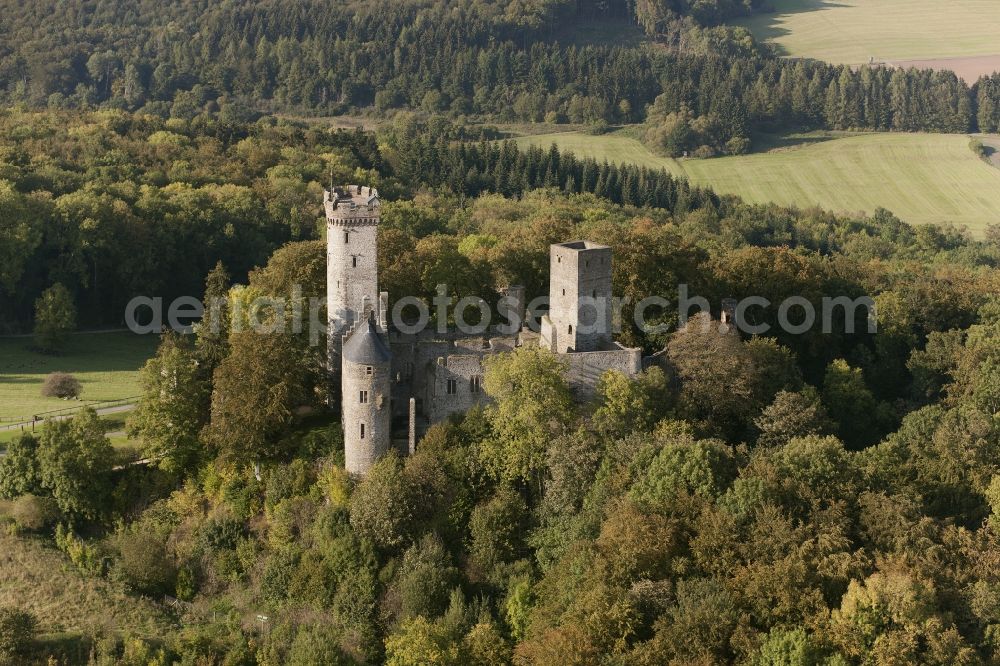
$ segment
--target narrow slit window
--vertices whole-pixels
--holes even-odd
[[[360,427],[360,439],[364,439],[365,437],[365,424],[361,422]]]
[[[357,267],[357,256],[355,255],[356,256],[352,256],[352,267]]]
[[[349,243],[349,232],[345,231],[344,234],[344,243],[347,244]]]

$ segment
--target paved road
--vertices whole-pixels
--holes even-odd
[[[130,411],[137,406],[133,403],[111,407],[97,409],[96,412],[98,416],[106,415]],[[32,423],[30,420],[25,422],[12,424],[4,426],[0,426],[0,431],[21,430],[19,429],[29,430]],[[64,420],[72,417],[75,414],[65,414],[52,417],[49,419],[55,421]],[[44,423],[46,419],[42,419],[36,422],[36,427]]]
[[[86,330],[76,331],[72,331],[67,334],[71,335],[105,334],[112,333],[127,332],[131,330],[127,328],[110,328],[108,329]],[[22,334],[12,334],[0,335],[0,338],[29,338],[34,337],[35,333],[24,333]]]

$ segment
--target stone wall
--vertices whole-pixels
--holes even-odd
[[[334,218],[327,221],[327,276],[328,312],[331,319],[339,323],[333,327],[340,331],[353,324],[364,311],[366,306],[375,309],[379,308],[379,297],[377,283],[377,209],[374,221],[360,226]]]
[[[485,356],[513,350],[518,343],[518,336],[470,337],[458,331],[450,331],[443,334],[427,331],[414,335],[391,330],[389,337],[389,345],[392,352],[393,406],[393,422],[397,433],[408,424],[408,401],[411,396],[416,399],[420,429],[459,411],[465,411],[485,397],[472,391],[472,377],[483,375],[482,360]],[[448,394],[447,379],[455,379],[455,393]]]
[[[486,399],[482,386],[483,370],[483,354],[452,354],[439,358],[430,367],[433,376],[427,387],[425,406],[427,418],[432,423],[443,421],[453,414],[465,412]]]
[[[577,399],[584,400],[590,399],[595,395],[598,382],[602,374],[609,370],[616,370],[630,377],[635,377],[643,370],[643,360],[641,348],[619,348],[607,351],[580,352],[561,355],[559,359],[567,365],[566,378]]]

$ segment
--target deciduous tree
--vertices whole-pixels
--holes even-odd
[[[484,384],[487,392],[494,401],[486,408],[486,416],[493,434],[483,445],[481,455],[494,476],[508,481],[529,480],[534,482],[537,489],[540,484],[540,472],[544,467],[546,450],[551,438],[566,431],[573,409],[572,395],[563,375],[563,364],[554,354],[538,348],[522,347],[510,353],[487,357],[484,362],[486,370]]]
[[[52,495],[62,513],[71,519],[95,520],[105,515],[109,509],[114,452],[94,409],[87,408],[71,419],[54,421],[47,421],[42,431],[37,454],[39,466],[39,474],[42,487]]]
[[[56,351],[62,346],[66,334],[74,329],[76,325],[76,312],[70,292],[61,283],[56,283],[44,292],[35,303],[35,342],[39,349],[48,352]]]
[[[142,441],[145,455],[167,470],[177,472],[188,468],[203,452],[199,435],[203,426],[207,423],[209,412],[210,387],[199,366],[199,358],[189,339],[177,333],[164,331],[156,356],[147,361],[140,372],[143,395],[135,411],[128,416],[127,424],[129,435]]]

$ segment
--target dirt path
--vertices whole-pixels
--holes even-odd
[[[1000,54],[995,55],[939,58],[935,59],[897,60],[886,60],[884,64],[905,69],[909,68],[943,70],[951,70],[969,85],[976,83],[980,76],[989,75],[995,72],[1000,72]]]

